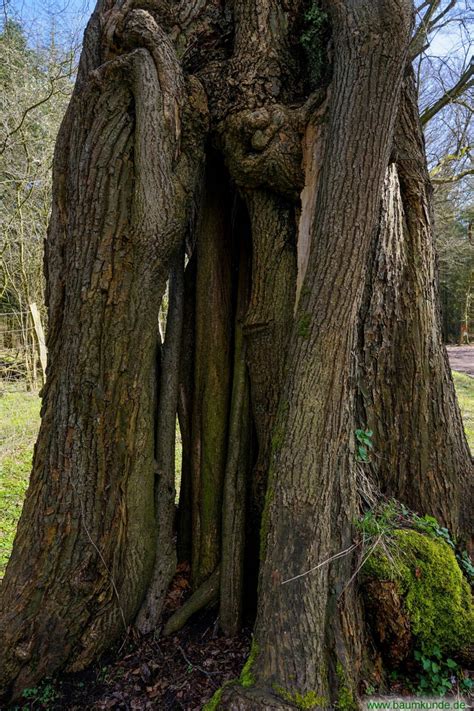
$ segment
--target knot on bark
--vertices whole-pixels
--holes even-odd
[[[300,113],[279,105],[275,105],[268,108],[260,108],[253,111],[247,110],[228,116],[218,127],[218,140],[221,145],[230,173],[238,186],[248,189],[267,188],[294,201],[298,200],[304,183],[304,177],[302,167],[302,138],[303,128],[300,118]]]
[[[32,658],[33,640],[25,641],[18,643],[14,650],[14,654],[17,659],[23,662],[28,661]]]

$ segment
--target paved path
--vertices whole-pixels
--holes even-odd
[[[474,378],[474,345],[469,346],[448,346],[447,349],[451,368],[456,371],[466,373]]]

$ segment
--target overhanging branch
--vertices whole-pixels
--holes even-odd
[[[462,74],[457,83],[443,94],[439,99],[421,113],[420,120],[423,126],[427,124],[437,113],[450,103],[454,102],[457,99],[469,89],[474,86],[474,82],[473,78],[474,72],[474,60],[471,60],[470,64]]]

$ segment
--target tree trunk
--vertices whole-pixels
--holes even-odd
[[[155,552],[154,479],[154,387],[158,312],[172,255],[184,237],[202,164],[206,103],[196,83],[187,85],[168,38],[145,11],[132,11],[116,35],[122,54],[111,58],[100,31],[105,16],[100,5],[88,26],[77,85],[58,139],[54,170],[54,204],[46,248],[47,284],[50,323],[48,335],[49,361],[42,411],[42,423],[34,457],[33,471],[12,554],[1,588],[0,643],[4,655],[0,676],[0,690],[16,693],[66,664],[69,670],[81,669],[128,628],[141,602],[152,570]],[[113,9],[108,16],[109,29],[116,19]],[[188,94],[195,108],[190,112]]]
[[[243,689],[235,686],[223,691],[223,709],[291,708],[294,703],[333,708],[344,700],[354,709],[362,628],[357,598],[349,582],[351,574],[352,524],[358,509],[354,460],[349,451],[354,428],[353,350],[365,271],[390,149],[411,25],[411,3],[379,2],[374,12],[374,2],[331,2],[336,58],[329,110],[326,151],[316,207],[317,217],[309,263],[291,337],[287,375],[274,432],[269,484],[262,533],[265,557],[260,576],[259,604],[249,681],[257,686]],[[346,555],[329,565],[328,559],[344,550]],[[367,52],[371,55],[371,73],[366,72]]]
[[[353,523],[359,512],[354,430],[367,426],[374,430],[375,455],[369,467],[384,491],[423,513],[429,511],[464,535],[471,525],[467,479],[471,467],[439,331],[430,226],[430,196],[411,76],[404,76],[412,10],[410,0],[327,0],[331,29],[332,82],[310,93],[299,41],[306,4],[303,0],[189,0],[147,3],[147,12],[110,0],[101,0],[87,29],[76,90],[59,137],[55,160],[54,202],[47,247],[49,369],[32,477],[13,552],[0,593],[0,646],[7,651],[0,675],[0,692],[16,694],[59,668],[81,669],[136,620],[143,632],[156,628],[177,545],[179,559],[191,561],[194,593],[164,628],[172,633],[203,605],[219,602],[222,628],[229,635],[239,630],[243,597],[255,603],[257,570],[261,559],[254,647],[241,683],[223,690],[222,705],[225,709],[355,707],[363,628],[358,596],[353,584],[355,549]],[[160,374],[156,372],[160,303],[173,258],[185,245],[189,261],[170,308],[182,304],[168,325]],[[177,535],[173,540],[174,492],[173,447],[176,408],[184,444]]]
[[[222,521],[222,542],[219,620],[222,631],[229,636],[237,635],[241,628],[243,609],[246,506],[249,471],[252,467],[251,448],[252,424],[250,406],[249,380],[246,361],[246,347],[242,322],[248,306],[250,273],[248,249],[244,235],[240,234],[239,278],[235,324],[233,376],[226,467],[223,494]]]
[[[154,569],[147,593],[134,625],[143,633],[149,633],[158,626],[166,593],[176,570],[177,558],[174,530],[176,490],[175,481],[175,455],[180,353],[182,337],[184,298],[184,249],[180,247],[173,259],[169,281],[169,303],[167,316],[165,341],[162,350],[156,424],[156,455],[155,516],[157,528]]]
[[[394,140],[392,159],[387,171],[382,199],[380,227],[372,249],[359,330],[359,347],[360,427],[368,426],[374,433],[373,471],[383,493],[398,499],[419,513],[434,515],[457,536],[469,540],[473,531],[472,495],[473,467],[456,398],[446,351],[442,342],[437,283],[432,234],[431,192],[417,107],[414,77],[411,68],[407,71]]]

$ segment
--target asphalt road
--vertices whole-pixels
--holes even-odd
[[[456,371],[466,373],[474,378],[474,345],[469,346],[447,346],[447,349],[451,368]]]

